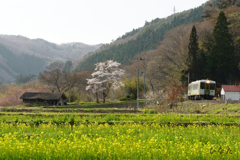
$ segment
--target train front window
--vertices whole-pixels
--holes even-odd
[[[205,89],[205,83],[203,82],[201,82],[200,89]]]
[[[206,84],[206,90],[209,90],[210,88],[210,84]]]
[[[210,90],[215,90],[215,84],[210,84]]]

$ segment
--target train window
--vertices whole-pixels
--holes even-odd
[[[210,88],[211,90],[215,90],[215,84],[210,84]]]
[[[206,83],[202,82],[201,83],[200,89],[205,89],[205,84]]]
[[[206,84],[206,90],[209,90],[210,86],[210,84]]]

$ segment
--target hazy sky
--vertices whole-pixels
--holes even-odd
[[[150,21],[156,18],[163,18],[173,14],[173,8],[176,7],[177,12],[179,12],[197,7],[208,1],[206,0],[0,0],[0,34],[15,35],[21,35],[30,38],[41,38],[54,43],[81,42],[88,44],[109,43],[119,37],[135,28],[135,29],[143,26],[146,20]]]

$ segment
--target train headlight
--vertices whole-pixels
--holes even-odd
[[[209,84],[210,82],[210,80],[208,80],[205,82]]]

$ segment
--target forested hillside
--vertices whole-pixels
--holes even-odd
[[[23,55],[16,55],[14,54],[1,44],[0,45],[0,61],[1,59],[0,68],[0,81],[13,81],[15,77],[19,74],[25,75],[32,74],[36,74],[44,70],[44,68],[47,62],[46,59],[40,58],[33,55],[21,54]]]
[[[224,84],[234,84],[240,82],[240,32],[239,28],[240,24],[240,0],[210,0],[205,4],[197,8],[174,15],[164,19],[156,19],[151,22],[146,22],[144,27],[134,30],[117,39],[117,41],[105,46],[95,54],[90,55],[83,60],[74,71],[93,70],[95,63],[112,59],[123,64],[129,79],[136,76],[136,58],[141,57],[144,61],[139,62],[140,72],[145,72],[145,77],[147,80],[148,85],[152,92],[166,92],[170,95],[173,95],[175,91],[184,86],[187,87],[188,81],[188,74],[190,82],[195,80],[204,79],[211,79],[217,82],[217,88]]]
[[[240,32],[239,28],[240,24],[240,5],[234,3],[238,1],[232,1],[226,5],[222,5],[227,1],[217,1],[220,3],[214,3],[218,0],[215,1],[209,1],[204,8],[204,14],[207,15],[203,22],[197,22],[179,26],[172,29],[166,32],[164,39],[156,49],[142,53],[141,58],[145,59],[144,64],[140,63],[141,71],[145,71],[145,75],[153,92],[163,90],[167,92],[171,95],[174,95],[174,92],[183,86],[187,87],[189,77],[189,82],[202,79],[210,79],[216,81],[218,89],[225,84],[235,84],[240,82],[240,39]],[[133,64],[125,68],[134,75],[136,75],[136,62],[133,62]]]
[[[99,48],[102,44],[96,45],[89,45],[75,42],[73,43],[60,44],[60,45],[49,42],[42,39],[30,39],[22,36],[4,35],[0,35],[0,82],[6,81],[9,82],[13,82],[16,78],[18,74],[21,77],[26,76],[28,77],[32,75],[38,75],[38,73],[44,71],[46,65],[52,62],[56,61],[65,62],[68,60],[74,61],[73,60],[81,58],[90,51],[94,51]]]
[[[174,15],[171,16],[165,19],[161,19],[157,18],[151,22],[146,22],[144,26],[139,29],[135,29],[131,32],[127,33],[117,40],[118,41],[124,40],[133,35],[137,34],[137,37],[126,42],[118,44],[117,42],[114,43],[118,45],[112,45],[107,47],[107,49],[103,49],[98,52],[90,55],[80,62],[76,68],[74,72],[78,72],[86,70],[91,70],[94,68],[94,64],[98,62],[102,62],[111,59],[118,61],[124,65],[128,64],[131,59],[139,53],[147,51],[156,48],[161,42],[164,38],[165,32],[177,26],[185,24],[192,23],[198,21],[203,21],[202,14],[204,6],[200,6],[200,7]]]

